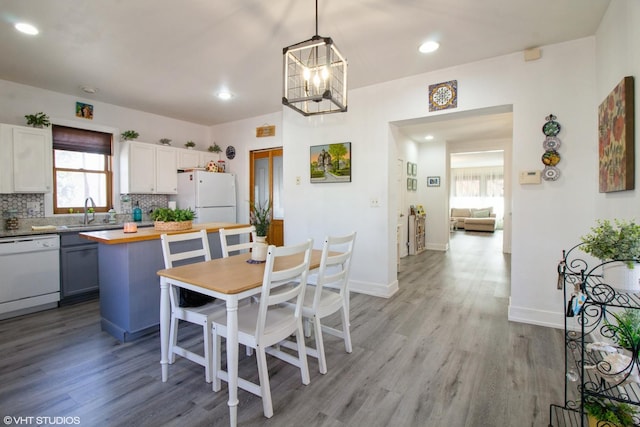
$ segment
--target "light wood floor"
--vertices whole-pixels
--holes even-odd
[[[345,354],[342,341],[327,335],[325,339],[329,373],[320,376],[315,359],[310,358],[311,384],[303,386],[296,368],[271,358],[269,364],[275,416],[268,420],[263,417],[260,399],[240,389],[239,425],[247,426],[470,426],[547,426],[549,403],[562,403],[563,371],[563,341],[561,331],[507,321],[509,258],[501,253],[501,234],[455,232],[448,253],[429,251],[402,259],[399,276],[400,292],[388,300],[353,293],[351,309],[353,354]],[[79,416],[80,426],[228,426],[228,414],[226,385],[219,394],[211,391],[200,366],[179,358],[170,368],[169,382],[161,383],[159,339],[157,333],[132,343],[121,344],[99,329],[99,305],[94,301],[0,322],[0,416]],[[256,381],[257,373],[253,357],[240,360],[240,373]],[[182,330],[196,344],[200,328],[188,326]]]

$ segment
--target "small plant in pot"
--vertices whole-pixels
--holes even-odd
[[[38,113],[30,115],[26,115],[24,116],[27,122],[27,125],[32,127],[39,128],[48,127],[50,124],[49,116],[42,112],[38,112]]]
[[[171,231],[191,229],[192,227],[192,221],[195,217],[195,212],[189,208],[183,209],[157,208],[150,214],[151,218],[154,222],[154,228],[157,230],[162,230]]]
[[[634,418],[637,413],[636,408],[630,404],[620,403],[593,397],[586,397],[583,407],[589,418],[589,427],[595,427],[600,425],[614,427],[630,427],[634,426]]]
[[[264,204],[260,204],[250,203],[250,221],[251,225],[255,226],[256,232],[256,240],[258,244],[252,249],[252,259],[256,261],[262,261],[266,260],[267,248],[266,237],[269,230],[271,219],[271,207],[268,199]]]
[[[603,266],[605,282],[611,286],[628,291],[640,291],[640,269],[635,268],[636,260],[640,259],[640,226],[633,221],[615,219],[613,223],[608,220],[597,220],[597,226],[591,228],[591,233],[581,237],[583,244],[580,248],[585,252],[599,259],[603,262],[612,261]]]
[[[127,130],[123,132],[122,132],[120,136],[122,141],[128,141],[137,139],[139,137],[139,133],[133,130]]]
[[[185,145],[188,149],[192,149],[196,146],[195,142],[191,141],[187,141],[185,144]]]

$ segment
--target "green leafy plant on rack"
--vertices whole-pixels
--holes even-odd
[[[24,116],[27,122],[27,125],[32,127],[39,128],[48,127],[50,124],[49,116],[42,112],[37,113]]]
[[[122,141],[128,141],[137,139],[139,137],[139,133],[133,130],[127,130],[123,132],[122,132],[120,136]]]
[[[591,420],[588,426],[595,425],[601,425],[623,427],[630,427],[634,426],[634,418],[637,413],[636,408],[630,404],[614,402],[607,400],[590,396],[586,398],[583,407],[587,414],[596,421],[592,424]]]
[[[635,265],[634,259],[640,259],[640,226],[633,221],[615,219],[613,224],[610,220],[597,220],[597,226],[591,228],[591,233],[581,237],[582,242],[584,243],[581,249],[585,252],[603,261],[609,261],[614,260],[623,261],[629,269],[633,269]]]

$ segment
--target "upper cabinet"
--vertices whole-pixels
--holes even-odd
[[[51,130],[3,124],[0,124],[0,193],[47,193],[52,191],[52,145]]]
[[[203,166],[200,163],[200,155],[202,152],[194,150],[182,149],[178,149],[178,169],[186,169]]]
[[[150,144],[134,141],[124,141],[121,147],[120,156],[121,178],[121,193],[160,194],[177,194],[177,154],[175,148]]]

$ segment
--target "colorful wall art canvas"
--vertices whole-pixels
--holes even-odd
[[[343,143],[338,143],[314,146],[310,146],[310,183],[332,183],[351,182],[351,142],[345,142]]]
[[[599,123],[599,192],[603,193],[630,190],[634,190],[634,82],[633,77],[625,77],[613,90],[600,105],[598,111]]]

